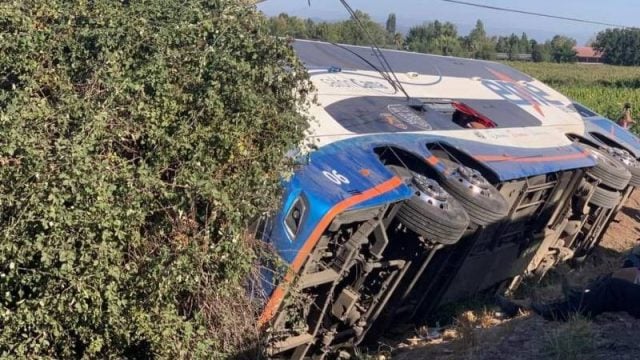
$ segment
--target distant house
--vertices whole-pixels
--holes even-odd
[[[586,47],[574,47],[574,49],[577,53],[576,56],[578,62],[583,63],[602,63],[602,54],[593,48],[585,46]]]

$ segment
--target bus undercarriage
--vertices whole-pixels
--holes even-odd
[[[444,177],[423,161],[398,148],[384,147],[376,151],[382,162],[415,188],[415,196],[409,201],[339,214],[326,230],[289,289],[287,297],[271,324],[268,335],[267,356],[275,358],[300,359],[307,358],[322,359],[343,349],[373,341],[396,324],[411,322],[424,323],[441,306],[481,292],[503,293],[514,290],[524,277],[534,276],[539,278],[561,261],[581,261],[596,247],[608,226],[638,183],[637,162],[618,156],[612,151],[590,148],[599,163],[593,168],[556,172],[504,182],[496,181],[482,165],[446,146],[435,143],[429,150],[448,168]]]

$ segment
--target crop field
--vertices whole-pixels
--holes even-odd
[[[627,67],[596,64],[564,64],[509,62],[510,65],[544,82],[564,94],[576,100],[608,118],[615,120],[620,114],[624,103],[629,101],[633,106],[635,120],[640,117],[640,72],[640,67]],[[636,125],[633,130],[640,134],[640,126]]]

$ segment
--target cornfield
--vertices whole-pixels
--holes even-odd
[[[595,64],[559,64],[511,62],[508,64],[532,76],[549,85],[569,97],[585,105],[609,119],[615,120],[620,116],[624,103],[628,102],[632,104],[636,121],[640,118],[640,67],[626,67]],[[632,129],[636,134],[640,134],[640,127],[637,123]]]

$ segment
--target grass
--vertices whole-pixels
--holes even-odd
[[[640,86],[640,67],[615,66],[602,64],[568,64],[546,63],[516,62],[508,62],[509,65],[518,69],[552,85],[572,85],[595,84],[610,87],[636,87]]]
[[[508,62],[509,65],[542,81],[569,97],[583,104],[610,119],[615,120],[619,117],[624,103],[628,102],[632,104],[635,110],[634,117],[638,119],[640,107],[640,67],[628,67],[599,64],[568,64]],[[637,124],[632,130],[640,134],[640,128]]]
[[[561,360],[575,360],[588,358],[595,348],[594,333],[591,321],[581,316],[576,316],[560,326],[549,331],[544,334],[544,345],[543,349],[547,358]]]

